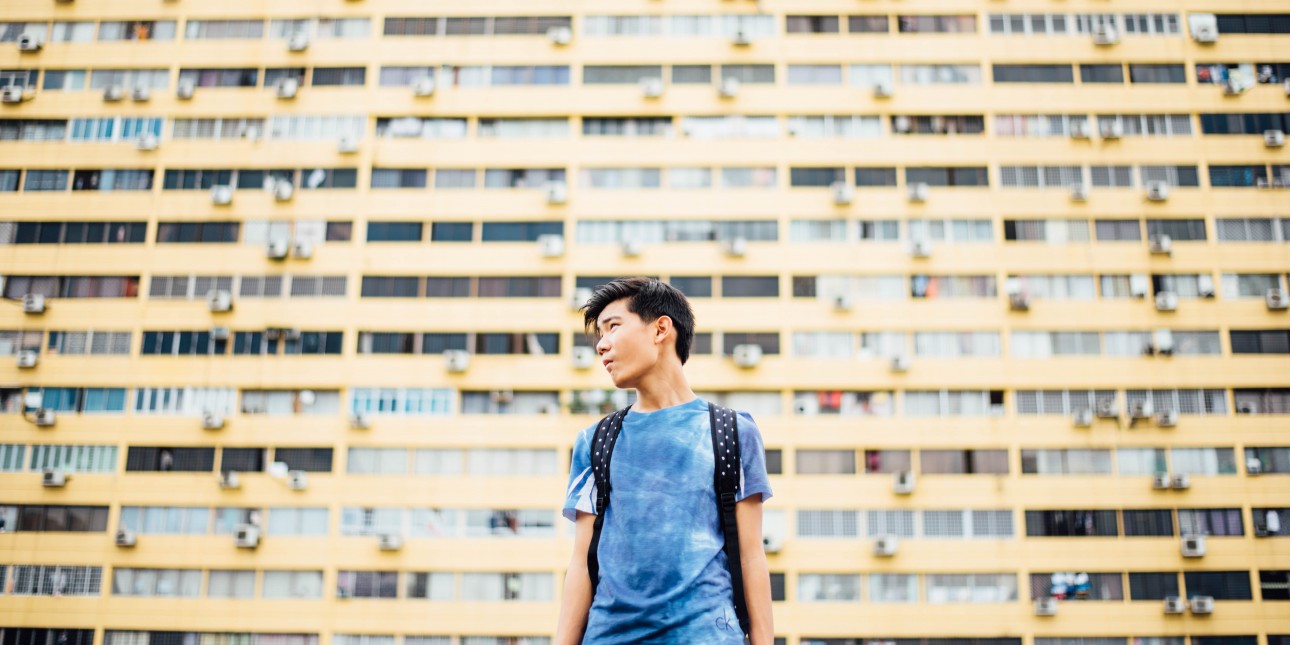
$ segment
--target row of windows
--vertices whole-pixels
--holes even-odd
[[[647,80],[658,83],[669,78],[672,85],[710,85],[718,81],[754,85],[774,85],[803,86],[844,86],[870,88],[878,85],[891,86],[896,82],[893,64],[784,64],[782,73],[774,63],[722,64],[714,71],[712,64],[634,65],[506,65],[382,66],[379,71],[377,87],[407,87],[425,79],[447,88],[575,85],[574,72],[580,68],[582,86],[638,85]],[[1083,64],[992,64],[990,77],[995,84],[1038,83],[1074,84],[1077,76],[1083,84],[1188,84],[1186,66],[1181,63],[1087,63]],[[368,67],[296,67],[180,68],[177,84],[197,88],[253,88],[278,89],[284,81],[311,87],[368,87]],[[170,85],[170,70],[159,68],[124,69],[0,69],[0,86],[62,92],[103,91],[112,88],[166,91]],[[1290,66],[1282,62],[1199,63],[1193,70],[1197,84],[1226,84],[1231,80],[1241,91],[1260,84],[1279,84]],[[902,85],[981,84],[986,79],[981,66],[970,64],[899,65]]]
[[[148,387],[134,388],[133,406],[127,388],[32,387],[26,388],[0,388],[0,409],[13,413],[43,409],[67,413],[120,413],[130,409],[141,415],[201,416],[202,412],[261,415],[329,415],[341,412],[341,390],[316,389],[241,390],[241,407],[236,407],[237,392],[234,388]],[[561,408],[559,391],[461,391],[459,401],[451,388],[350,388],[350,412],[406,415],[451,415],[456,402],[461,414],[554,414]],[[1149,410],[1138,415],[1152,418],[1154,412],[1170,411],[1183,415],[1227,415],[1230,408],[1239,415],[1290,414],[1290,388],[1238,388],[1233,391],[1234,406],[1229,408],[1226,389],[1166,389],[1125,391],[1124,411]],[[900,390],[899,397],[904,417],[1004,416],[1005,390]],[[796,391],[792,397],[793,415],[896,416],[897,390],[857,391]],[[1014,396],[1018,415],[1071,415],[1083,411],[1108,410],[1106,417],[1119,417],[1121,397],[1115,390],[1016,390]],[[779,391],[703,392],[702,397],[762,416],[783,416],[783,397]],[[632,402],[627,392],[617,395],[598,390],[573,390],[566,405],[573,414],[594,414],[606,406],[624,407]]]
[[[1231,447],[1047,448],[1021,448],[1018,453],[1021,475],[1092,475],[1149,476],[1165,473],[1211,476],[1236,475],[1237,452]],[[557,474],[556,453],[549,449],[510,449],[370,448],[350,447],[344,471],[353,474],[441,476],[545,476]],[[1012,458],[1006,448],[962,450],[918,450],[916,472],[913,449],[799,448],[793,451],[796,475],[843,475],[917,472],[930,475],[1010,475]],[[116,445],[32,445],[28,461],[25,444],[0,444],[0,471],[59,469],[77,472],[116,472]],[[271,461],[284,463],[289,469],[305,472],[333,472],[332,448],[273,448],[250,447],[220,449],[219,472],[266,472]],[[217,470],[215,447],[129,447],[126,456],[125,472],[211,472]],[[1244,461],[1248,474],[1290,474],[1290,448],[1271,446],[1244,447]],[[783,474],[783,449],[766,450],[767,473]]]
[[[687,37],[720,35],[731,36],[741,32],[760,37],[776,34],[776,16],[742,14],[734,15],[684,15],[671,16],[581,15],[582,33],[587,36],[654,36]],[[988,14],[989,34],[1040,35],[1087,34],[1100,27],[1109,27],[1133,35],[1180,35],[1180,15],[1171,13],[1102,13]],[[849,15],[785,15],[785,34],[841,33],[864,34],[891,33],[893,17],[897,33],[977,33],[978,14],[871,14]],[[371,17],[341,18],[269,19],[267,32],[264,19],[216,20],[185,20],[183,31],[185,39],[240,39],[285,38],[301,33],[321,38],[354,39],[371,38]],[[572,28],[572,16],[520,16],[430,17],[384,17],[384,36],[474,36],[543,35],[553,28]],[[12,42],[25,35],[60,43],[100,41],[165,41],[177,39],[177,20],[148,21],[102,21],[97,24],[87,21],[67,21],[45,22],[0,22],[0,42]],[[1290,33],[1290,16],[1283,14],[1218,14],[1218,26],[1221,33]]]
[[[1002,137],[1070,136],[1078,130],[1086,131],[1091,123],[1088,114],[1050,115],[995,114],[992,130],[986,131],[986,115],[890,115],[787,116],[782,125],[779,117],[754,115],[706,116],[476,118],[474,134],[480,138],[517,139],[555,139],[572,137],[571,122],[578,122],[583,137],[673,138],[682,135],[691,139],[779,138],[786,132],[795,138],[880,138],[887,132],[907,134],[992,134]],[[256,140],[265,135],[269,140],[336,140],[344,136],[361,138],[367,130],[367,117],[356,115],[278,115],[269,119],[248,117],[172,119],[171,139]],[[70,119],[0,119],[0,141],[49,142],[132,142],[146,134],[161,137],[168,121],[163,117],[119,117],[108,116]],[[1191,136],[1195,130],[1191,114],[1095,114],[1097,133],[1112,136]],[[465,139],[471,132],[467,117],[377,117],[375,135],[382,138]],[[1199,113],[1201,133],[1259,135],[1268,130],[1290,130],[1290,113]],[[192,187],[185,180],[188,175],[175,175],[168,188]],[[214,183],[234,185],[228,180]]]
[[[1018,582],[1016,573],[802,573],[797,574],[797,602],[861,602],[861,578],[867,579],[866,600],[877,603],[926,603],[933,604],[1017,602]],[[543,572],[412,572],[339,569],[336,573],[335,597],[359,599],[416,599],[443,602],[551,602],[554,598],[555,575]],[[316,599],[323,598],[323,570],[231,570],[116,568],[112,570],[111,595],[159,598]],[[1030,574],[1031,600],[1050,597],[1072,601],[1158,601],[1170,596],[1181,596],[1178,572],[1039,572]],[[1284,570],[1182,571],[1186,597],[1209,596],[1217,600],[1255,600],[1251,578],[1257,575],[1263,601],[1290,600],[1284,586],[1290,572]],[[102,568],[49,565],[14,565],[12,595],[100,595]],[[772,600],[784,601],[784,573],[772,573]],[[1126,574],[1129,581],[1127,596],[1124,581]],[[918,593],[921,580],[925,593]]]
[[[665,188],[679,190],[717,188],[780,188],[779,171],[776,167],[670,168],[647,167],[643,168],[583,168],[579,173],[579,186],[591,190],[655,190]],[[1024,166],[1000,165],[998,183],[1005,188],[1090,186],[1094,188],[1129,188],[1158,181],[1174,187],[1201,187],[1199,166],[1127,165],[1089,166],[1086,180],[1084,166]],[[372,168],[369,186],[374,189],[410,188],[423,190],[432,184],[435,189],[542,189],[567,184],[565,169],[558,168],[522,169],[484,169],[484,182],[480,185],[478,169]],[[311,189],[358,189],[358,168],[315,169],[311,170],[250,169],[165,170],[162,190],[207,190],[220,185],[233,190],[267,190],[282,183]],[[154,191],[154,169],[9,169],[0,171],[0,192],[127,191]],[[791,167],[788,174],[789,188],[853,186],[864,188],[899,186],[896,167],[856,167],[853,172],[849,167]],[[1290,166],[1257,164],[1207,164],[1210,187],[1283,188],[1290,186]],[[944,167],[910,167],[903,168],[904,185],[922,184],[931,187],[991,187],[988,166]]]
[[[999,358],[1004,356],[1001,333],[945,331],[914,332],[878,331],[856,334],[852,332],[792,332],[791,355],[799,357],[850,359],[892,358],[902,356],[933,358]],[[1175,356],[1222,356],[1219,331],[1171,330],[1151,331],[1012,331],[1008,356],[1027,359],[1073,356],[1135,357],[1159,354]],[[216,335],[209,331],[144,331],[139,355],[229,355],[253,355],[258,356],[343,354],[343,331],[267,330],[230,330],[227,335]],[[561,334],[554,332],[359,332],[356,350],[358,355],[379,354],[437,355],[452,349],[478,355],[559,355]],[[88,331],[84,332],[50,331],[45,351],[52,355],[132,355],[132,332]],[[1290,330],[1229,330],[1231,354],[1290,354]],[[0,330],[0,356],[28,351],[42,352],[41,330]],[[764,354],[781,354],[780,340],[774,335],[722,332],[719,345],[728,356],[738,344],[761,345]],[[712,355],[714,332],[696,333],[691,355]],[[591,346],[592,341],[573,332],[573,347]]]
[[[828,219],[790,219],[788,240],[792,243],[841,242],[892,242],[917,239],[950,244],[997,242],[994,219]],[[747,241],[772,242],[780,240],[779,222],[775,220],[580,220],[575,223],[577,244],[619,243],[630,240],[645,244],[742,239]],[[188,222],[157,222],[157,243],[241,243],[260,246],[279,239],[312,244],[352,241],[354,228],[352,221],[246,219],[242,221]],[[564,221],[510,221],[504,222],[371,220],[366,225],[366,242],[532,242],[544,235],[565,235]],[[68,221],[0,222],[0,244],[91,244],[146,243],[148,226],[146,221],[108,222]],[[1144,240],[1142,219],[1058,219],[1003,219],[1004,241],[1039,241],[1051,244]],[[1166,219],[1147,218],[1145,236],[1167,235],[1175,242],[1208,240],[1211,225],[1217,242],[1290,242],[1290,218],[1216,217],[1212,225],[1202,218],[1177,217]],[[190,276],[153,276],[150,297],[174,297],[170,280],[190,280]],[[281,276],[273,286],[264,285],[242,292],[241,296],[280,295],[283,284]],[[1021,173],[1034,177],[1054,173],[1061,167],[1041,167]],[[231,290],[231,277],[221,279],[221,289]]]

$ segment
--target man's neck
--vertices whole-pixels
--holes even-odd
[[[640,412],[652,412],[660,409],[690,402],[697,398],[689,386],[680,364],[667,366],[643,379],[637,385],[638,400],[630,409]]]

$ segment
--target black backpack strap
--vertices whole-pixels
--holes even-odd
[[[605,417],[598,424],[590,446],[590,463],[592,464],[595,488],[594,510],[596,514],[593,533],[587,555],[588,569],[591,585],[591,594],[594,598],[599,579],[599,569],[597,553],[606,510],[609,504],[610,494],[610,484],[609,469],[614,443],[621,429],[623,421],[629,408],[624,408]]]
[[[735,509],[741,474],[741,455],[738,437],[736,412],[732,409],[709,403],[711,433],[714,455],[714,475],[720,521],[724,536],[724,545],[730,576],[736,613],[742,631],[745,636],[750,636],[750,623],[744,591],[739,536]]]

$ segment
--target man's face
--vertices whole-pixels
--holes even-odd
[[[649,372],[657,361],[663,345],[654,343],[658,321],[648,324],[644,323],[638,315],[629,311],[627,305],[628,299],[624,298],[609,304],[601,313],[598,319],[599,341],[594,346],[616,387],[623,388],[632,388],[641,376]]]

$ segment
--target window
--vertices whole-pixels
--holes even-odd
[[[1031,599],[1036,600],[1048,597],[1052,597],[1067,601],[1100,600],[1123,600],[1123,575],[1118,573],[1054,572],[1052,573],[1032,573],[1030,577],[1031,585]],[[1055,641],[1063,641],[1067,639],[1051,639]],[[1049,639],[1035,639],[1040,642]]]
[[[906,185],[924,183],[930,186],[949,187],[966,187],[989,186],[987,171],[985,167],[907,167],[906,172]]]
[[[1290,353],[1290,330],[1231,330],[1231,345],[1233,354],[1285,354]]]
[[[1211,164],[1209,168],[1211,187],[1243,187],[1247,188],[1260,187],[1265,187],[1269,186],[1268,167],[1263,165],[1221,165]]]
[[[1183,535],[1237,536],[1244,536],[1243,525],[1241,515],[1241,509],[1237,508],[1217,509],[1178,509],[1178,516],[1179,532]]]
[[[1167,84],[1186,84],[1185,66],[1181,64],[1132,64],[1128,64],[1131,83]]]
[[[855,538],[859,536],[858,523],[858,511],[852,510],[798,510],[797,515],[797,525],[798,537],[807,538]]]
[[[798,602],[838,602],[842,601],[855,602],[860,601],[860,576],[856,574],[809,574],[803,573],[798,575]]]
[[[106,532],[108,508],[104,506],[29,505],[0,505],[0,531],[27,532]]]
[[[569,120],[565,118],[480,118],[478,126],[478,137],[483,138],[514,139],[557,138],[569,138]]]
[[[900,33],[976,33],[976,15],[966,14],[964,15],[902,15],[896,17]]]
[[[1022,449],[1021,454],[1022,474],[1059,475],[1111,475],[1111,451],[1107,449]]]
[[[839,33],[840,29],[839,17],[831,15],[788,15],[786,19],[786,33]]]
[[[199,597],[201,588],[202,574],[201,569],[150,569],[117,567],[113,569],[112,595],[151,597]]]
[[[870,33],[889,33],[889,20],[887,15],[853,15],[848,17],[848,32],[853,34]]]
[[[1125,509],[1123,513],[1124,533],[1125,537],[1171,537],[1175,535],[1172,511],[1165,509],[1131,510]],[[1163,467],[1159,470],[1164,473]]]
[[[1005,65],[995,64],[993,68],[994,83],[1073,83],[1073,71],[1071,65]]]
[[[925,449],[920,451],[920,472],[925,475],[930,474],[951,474],[955,475],[974,474],[986,474],[1005,475],[1009,473],[1008,451],[1000,449],[974,450],[933,450]]]
[[[1081,82],[1086,84],[1097,83],[1124,83],[1125,79],[1123,65],[1119,64],[1080,64]]]
[[[1012,602],[1017,600],[1017,578],[1015,574],[1008,573],[970,574],[938,574],[930,573],[925,575],[927,602],[931,604],[962,603],[995,603]]]
[[[211,472],[214,468],[214,448],[147,447],[130,446],[127,453],[126,472]]]
[[[796,453],[796,473],[805,475],[816,474],[856,474],[856,456],[854,450],[818,450],[798,449]]]
[[[312,570],[295,570],[269,571],[265,570],[263,577],[263,598],[268,599],[318,599],[322,597],[323,576],[322,571]]]
[[[1210,596],[1217,600],[1253,600],[1250,579],[1250,571],[1183,571],[1186,594],[1190,598],[1200,595]]]
[[[1170,596],[1180,596],[1178,574],[1174,572],[1129,572],[1130,599],[1134,601],[1158,601]]]
[[[1031,537],[1113,537],[1118,535],[1115,510],[1055,510],[1049,511],[1025,510],[1026,534]]]
[[[102,567],[49,565],[14,565],[11,572],[10,593],[17,596],[97,596],[101,594]]]
[[[721,280],[722,298],[740,298],[779,297],[779,280],[778,276],[723,276]]]
[[[419,222],[390,222],[372,221],[368,223],[367,242],[417,242],[421,241],[423,225]],[[374,180],[376,171],[374,169]]]
[[[333,448],[275,448],[274,453],[274,460],[286,463],[291,470],[298,470],[308,472],[331,472]]]

